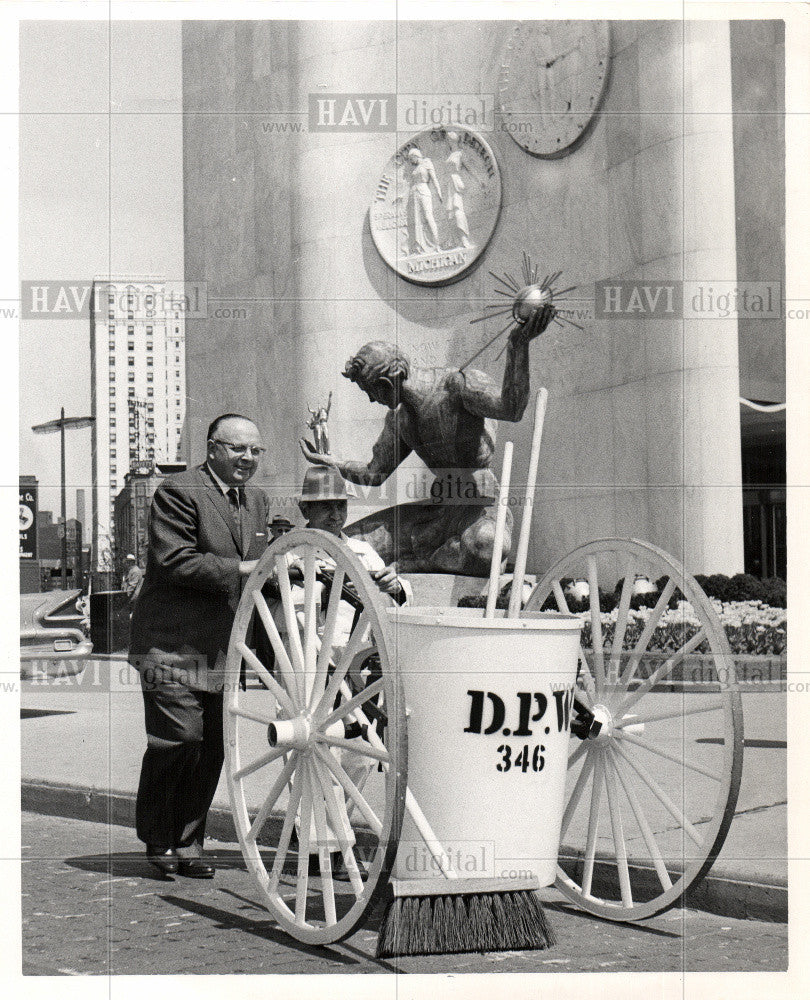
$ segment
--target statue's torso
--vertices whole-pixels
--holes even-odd
[[[418,404],[402,403],[396,413],[400,437],[425,463],[435,473],[456,470],[460,473],[489,468],[494,450],[495,436],[495,421],[485,419],[467,411],[455,385],[459,373],[450,370],[436,373],[424,372],[415,373],[420,397]]]

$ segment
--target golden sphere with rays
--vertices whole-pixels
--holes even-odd
[[[565,302],[567,293],[574,291],[576,286],[559,289],[555,286],[563,272],[559,270],[539,280],[538,265],[534,264],[527,253],[523,250],[522,285],[508,272],[499,275],[490,270],[489,274],[503,287],[496,287],[493,292],[510,302],[494,302],[484,306],[485,314],[469,320],[471,324],[486,322],[494,317],[510,315],[508,323],[477,350],[459,368],[460,373],[489,348],[508,330],[524,325],[537,311],[547,304]],[[562,327],[567,324],[581,331],[585,328],[556,311],[552,316],[552,322]],[[496,360],[501,356],[507,345],[503,346]]]
[[[537,284],[532,284],[521,288],[514,300],[512,308],[512,314],[514,319],[518,324],[522,324],[529,320],[544,305],[553,303],[553,294],[551,289]]]

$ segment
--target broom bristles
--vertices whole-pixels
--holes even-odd
[[[551,947],[557,942],[539,897],[533,890],[514,890],[491,893],[450,893],[419,897],[397,896],[390,901],[383,916],[377,943],[376,958],[386,958],[422,955],[513,950],[543,950]]]

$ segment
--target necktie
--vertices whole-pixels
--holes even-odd
[[[230,487],[227,492],[230,507],[234,519],[241,545],[242,529],[242,507],[240,493],[237,487]]]

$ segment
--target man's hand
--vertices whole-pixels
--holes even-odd
[[[382,570],[371,572],[371,576],[381,591],[392,596],[396,597],[402,589],[402,585],[396,572],[395,565],[389,565]]]
[[[249,576],[258,564],[258,560],[252,560],[248,561],[241,561],[239,564],[239,574],[245,576]]]
[[[326,465],[337,468],[338,464],[337,460],[331,455],[318,452],[314,444],[308,441],[304,437],[299,440],[299,445],[303,454],[307,461],[313,464]]]
[[[557,310],[551,303],[547,303],[535,311],[529,319],[514,330],[510,336],[519,341],[530,342],[542,334],[557,314]]]

